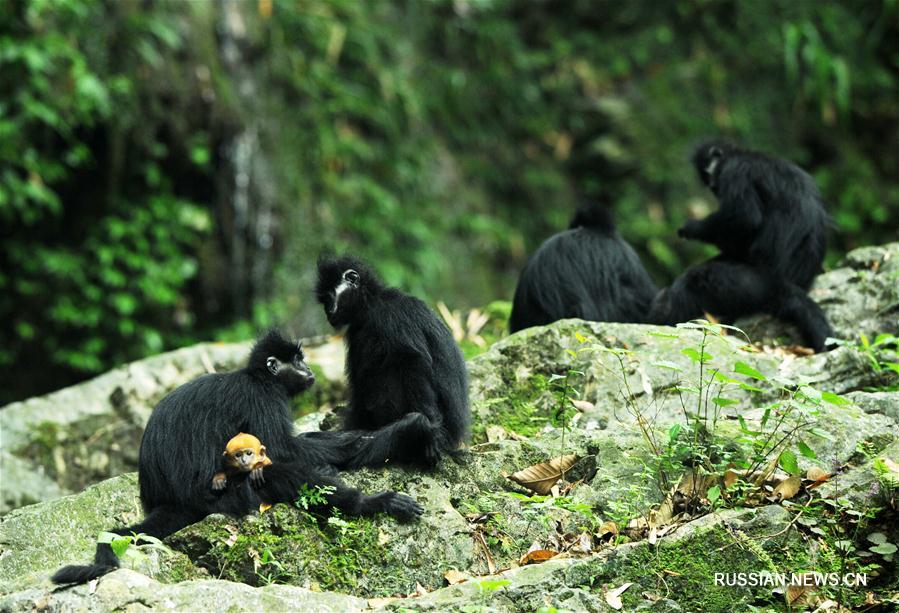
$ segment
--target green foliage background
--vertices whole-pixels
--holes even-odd
[[[49,0],[0,1],[0,290],[2,401],[58,388],[128,360],[200,339],[247,337],[255,328],[278,320],[305,335],[326,329],[311,296],[313,262],[322,249],[351,250],[374,259],[386,279],[426,298],[464,307],[509,297],[526,254],[566,222],[579,197],[609,199],[625,235],[661,284],[710,252],[676,239],[674,231],[688,216],[704,214],[713,206],[685,161],[692,146],[704,136],[725,136],[791,159],[815,174],[836,223],[829,262],[853,246],[895,240],[899,226],[899,7],[896,0],[848,0],[833,2],[691,0],[618,2],[525,0],[224,1],[220,2]]]

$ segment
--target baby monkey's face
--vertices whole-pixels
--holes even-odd
[[[259,458],[253,448],[240,449],[231,454],[231,462],[234,467],[242,471],[250,471],[256,463],[264,457],[264,447],[260,449],[260,456]]]

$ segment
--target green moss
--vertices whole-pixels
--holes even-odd
[[[546,377],[541,374],[534,374],[523,384],[512,385],[507,396],[491,400],[489,406],[487,418],[476,418],[472,427],[472,438],[474,443],[486,441],[486,425],[497,424],[522,436],[531,437],[535,435],[547,424],[551,417],[550,403],[545,399],[548,386]]]
[[[362,592],[375,596],[386,596],[401,592],[407,587],[397,585],[390,572],[378,573],[378,568],[387,566],[391,555],[377,544],[378,530],[374,521],[367,519],[346,520],[340,517],[316,518],[283,505],[276,505],[270,512],[243,521],[237,534],[229,524],[216,526],[206,542],[213,544],[208,551],[198,557],[197,562],[217,577],[256,586],[274,583],[315,586],[323,590],[349,593]]]
[[[596,565],[588,565],[578,572],[583,574],[574,580],[598,590],[620,581],[638,581],[641,588],[632,587],[623,596],[626,610],[643,603],[642,593],[647,592],[662,595],[676,602],[686,610],[711,612],[732,610],[748,604],[778,606],[782,603],[769,586],[747,587],[715,585],[715,573],[794,572],[814,567],[795,536],[765,539],[716,526],[674,542],[662,540],[655,548],[646,543],[638,545],[624,555]]]

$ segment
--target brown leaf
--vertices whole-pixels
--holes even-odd
[[[520,558],[519,563],[521,565],[525,565],[533,563],[541,563],[558,555],[559,551],[544,549],[538,549],[528,552]]]
[[[650,528],[664,525],[671,522],[675,514],[673,501],[670,496],[662,502],[658,509],[654,509],[650,510],[649,515],[648,525]]]
[[[608,537],[610,539],[618,535],[619,533],[619,529],[617,523],[612,521],[605,521],[600,527],[596,535],[601,539]]]
[[[619,587],[609,591],[605,595],[605,600],[609,606],[616,610],[621,610],[622,608],[621,594],[634,584],[629,582],[624,584]]]
[[[368,606],[373,609],[380,609],[385,607],[391,603],[401,599],[397,597],[380,597],[378,598],[371,598],[367,600]]]
[[[741,476],[736,472],[730,469],[725,472],[724,477],[724,485],[725,489],[728,489],[740,480]]]
[[[468,576],[455,569],[451,569],[444,574],[444,578],[450,586],[458,584],[466,581],[470,578]]]
[[[592,411],[595,407],[595,405],[588,401],[571,399],[573,400],[570,401],[573,407],[582,412]]]
[[[693,472],[688,472],[682,478],[676,489],[689,497],[696,496],[701,497],[705,497],[709,488],[710,488],[716,483],[717,477],[711,474],[697,474]]]
[[[813,466],[808,469],[806,476],[807,479],[814,482],[815,485],[822,483],[830,478],[830,474],[823,469],[817,466]]]
[[[811,585],[790,585],[786,587],[785,594],[785,598],[788,605],[799,605],[804,603],[813,592]],[[806,583],[806,577],[810,574],[804,573],[801,575],[802,579],[802,583]]]
[[[778,501],[791,499],[797,494],[801,486],[801,480],[799,476],[795,475],[792,475],[778,484],[772,493],[772,498]]]
[[[540,495],[546,495],[550,493],[552,487],[578,460],[577,456],[572,454],[555,458],[547,462],[531,466],[508,476],[509,479]]]

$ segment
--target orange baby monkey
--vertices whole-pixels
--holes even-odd
[[[266,449],[259,439],[250,434],[240,433],[229,440],[223,453],[222,470],[214,475],[212,482],[212,489],[217,490],[225,489],[227,482],[227,476],[239,473],[249,473],[249,480],[255,485],[261,484],[264,480],[263,467],[273,464],[266,454]]]

